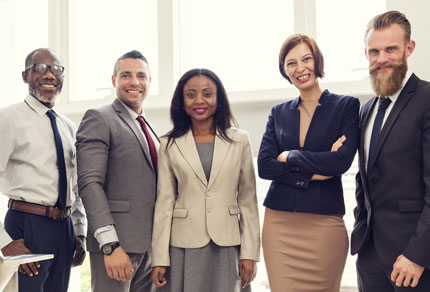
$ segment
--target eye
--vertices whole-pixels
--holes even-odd
[[[189,98],[194,98],[195,96],[195,94],[191,92],[189,92],[185,95]]]
[[[304,62],[308,62],[312,60],[313,58],[310,56],[308,56],[304,58],[303,61]]]
[[[295,65],[297,63],[293,61],[290,61],[286,63],[286,67],[290,67]]]
[[[205,95],[203,96],[208,98],[212,97],[213,93],[211,92],[206,92],[203,94]]]
[[[127,73],[123,73],[119,76],[122,78],[126,78],[129,77],[129,74]]]
[[[144,74],[140,74],[139,73],[138,78],[143,79],[147,79],[147,76]]]
[[[387,50],[387,52],[391,53],[395,51],[397,49],[394,47],[388,47]]]

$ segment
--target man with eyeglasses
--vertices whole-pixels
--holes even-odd
[[[75,129],[73,122],[53,110],[56,99],[62,89],[64,73],[60,58],[53,50],[42,48],[30,52],[25,61],[25,69],[22,73],[23,81],[28,84],[29,94],[23,102],[0,109],[0,131],[1,135],[0,152],[0,191],[9,197],[8,210],[3,226],[0,221],[0,249],[4,256],[23,254],[54,254],[54,260],[24,264],[19,267],[19,291],[63,291],[67,291],[71,267],[82,264],[85,254],[85,242],[86,221],[82,203],[72,190],[76,184],[75,153],[74,143]]]

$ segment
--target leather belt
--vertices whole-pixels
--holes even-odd
[[[54,219],[64,219],[69,217],[71,213],[71,208],[69,207],[63,210],[55,207],[39,205],[40,204],[29,203],[24,201],[20,201],[9,199],[8,206],[9,209],[21,212],[23,212],[43,216]]]

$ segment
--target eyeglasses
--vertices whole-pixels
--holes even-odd
[[[42,74],[44,74],[48,69],[49,68],[53,75],[57,76],[61,76],[64,72],[64,67],[63,67],[59,65],[52,65],[52,66],[45,64],[34,64],[32,65],[27,67],[26,70],[32,68],[32,71],[35,72]]]

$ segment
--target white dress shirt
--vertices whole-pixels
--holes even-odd
[[[46,114],[49,109],[29,94],[23,102],[0,109],[0,133],[1,137],[0,150],[0,191],[11,199],[18,200],[48,206],[54,206],[57,202],[59,191],[59,174],[57,166],[57,157],[54,137],[50,119]],[[60,133],[63,145],[68,184],[67,195],[67,206],[72,206],[72,217],[76,235],[86,235],[86,224],[84,208],[80,199],[72,191],[77,191],[76,182],[76,151],[74,146],[75,140],[75,126],[72,121],[56,112],[58,129]],[[12,241],[0,220],[0,249]]]
[[[370,142],[373,128],[373,126],[376,116],[378,107],[378,103],[376,103],[376,104],[372,110],[371,117],[370,115],[369,121],[365,130],[364,142],[365,168],[367,172],[368,157],[368,154],[370,146]],[[401,87],[398,91],[391,96],[388,97],[391,99],[391,102],[386,110],[381,128],[381,132],[382,131],[384,124],[400,94],[405,85],[411,76],[413,72],[407,71]]]
[[[104,245],[108,243],[119,241],[114,225],[109,225],[97,229],[94,233],[94,236],[99,244],[100,249]],[[134,121],[136,126],[139,130],[138,132],[142,135],[143,139],[148,147],[149,148],[146,138],[144,135],[137,117],[140,116],[144,117],[144,120],[147,121],[144,112],[143,107],[139,116],[136,112],[126,105],[119,99],[118,99],[121,103],[127,110],[131,117]],[[158,153],[160,144],[156,135],[151,129],[147,123],[148,127],[147,127],[150,134],[152,138]]]

